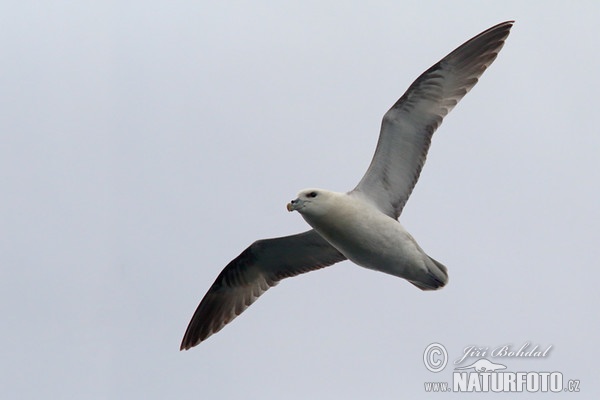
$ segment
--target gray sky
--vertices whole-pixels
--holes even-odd
[[[598,184],[600,140],[596,122],[600,64],[600,6],[594,2],[446,2],[442,4],[417,2],[295,2],[287,5],[250,2],[216,5],[199,2],[21,2],[0,2],[0,184],[0,308],[3,319],[1,331],[0,392],[3,398],[125,399],[314,398],[425,398],[424,381],[450,381],[452,367],[436,375],[423,366],[423,351],[432,341],[444,344],[454,361],[468,345],[491,347],[528,343],[554,347],[546,359],[504,359],[511,371],[561,371],[566,379],[580,379],[583,394],[563,394],[572,398],[597,398],[598,346],[600,188]],[[517,22],[496,62],[437,131],[422,176],[400,219],[426,252],[449,267],[450,284],[439,292],[421,292],[403,280],[362,269],[348,262],[282,282],[225,329],[189,352],[178,352],[179,343],[195,307],[222,268],[255,239],[299,232],[307,227],[299,215],[286,212],[285,205],[303,187],[323,187],[339,191],[351,190],[366,170],[376,144],[381,117],[421,72],[478,32],[509,18]]]

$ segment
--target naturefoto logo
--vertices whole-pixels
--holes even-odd
[[[502,364],[497,364],[490,361],[486,359],[479,359],[471,365],[460,367],[455,368],[455,370],[467,370],[472,368],[477,372],[494,372],[500,370],[506,369],[506,366]]]
[[[552,349],[552,345],[543,348],[538,345],[532,346],[528,342],[516,348],[510,345],[504,345],[491,348],[487,347],[467,346],[461,352],[461,356],[453,362],[452,381],[425,382],[425,391],[430,392],[561,392],[579,392],[580,381],[576,379],[565,380],[562,373],[557,371],[510,371],[510,359],[537,358],[546,358]],[[444,346],[438,343],[432,343],[424,350],[423,361],[426,367],[430,372],[438,373],[444,370],[448,363],[448,352]]]

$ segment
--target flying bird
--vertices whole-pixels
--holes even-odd
[[[477,82],[479,78],[495,59],[509,34],[514,21],[507,21],[492,27],[464,43],[418,77],[403,95],[383,117],[380,134],[373,159],[365,174],[354,189],[346,193],[339,193],[321,189],[304,189],[287,206],[288,211],[297,211],[313,229],[286,237],[257,240],[226,266],[218,276],[198,306],[186,330],[180,349],[190,349],[221,329],[247,308],[267,290],[283,279],[329,266],[347,259],[360,266],[400,277],[422,290],[437,290],[448,282],[447,268],[426,254],[400,223],[398,219],[420,175],[433,134],[444,118]]]

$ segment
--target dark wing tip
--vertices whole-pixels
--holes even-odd
[[[180,350],[187,350],[197,345],[221,329],[239,315],[265,291],[278,282],[269,282],[256,268],[252,268],[256,260],[255,253],[256,243],[246,249],[223,269],[201,301],[194,313],[188,325],[180,346]]]
[[[507,21],[496,25],[484,31],[470,39],[457,48],[443,59],[458,67],[469,72],[469,66],[475,67],[476,66],[481,69],[481,73],[493,62],[504,45],[506,39],[509,35],[515,21]]]
[[[278,283],[277,281],[269,281],[261,277],[253,283],[239,287],[227,287],[215,282],[206,294],[198,306],[187,328],[181,343],[180,350],[187,350],[199,344],[212,335],[218,332],[244,311],[267,290]]]

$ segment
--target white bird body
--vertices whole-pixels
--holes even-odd
[[[301,192],[298,196],[297,206],[288,206],[288,211],[297,210],[309,225],[349,260],[360,266],[406,279],[421,289],[436,289],[447,283],[447,272],[444,266],[430,258],[397,220],[385,214],[367,197],[358,192],[340,193],[319,189],[308,189]]]

